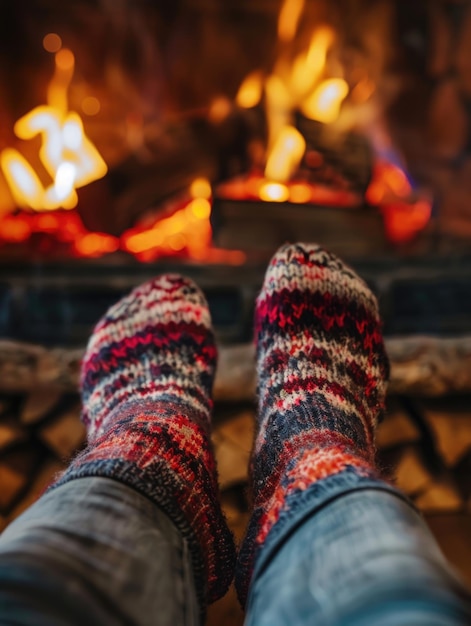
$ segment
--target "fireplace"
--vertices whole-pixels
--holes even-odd
[[[100,1],[75,2],[67,11],[51,0],[39,0],[33,3],[21,2],[8,9],[1,41],[5,60],[1,78],[3,98],[0,195],[0,260],[51,262],[99,258],[105,263],[128,262],[132,256],[142,263],[165,259],[189,259],[195,263],[235,265],[263,259],[287,236],[317,238],[348,257],[436,253],[437,247],[466,248],[467,220],[455,182],[466,179],[466,122],[463,50],[452,51],[450,41],[466,40],[464,5],[454,2],[416,3],[412,9],[402,2],[295,0],[221,3],[217,0],[177,2],[171,10],[163,3],[122,3],[119,8]],[[456,33],[457,23],[464,22],[463,33]]]
[[[382,301],[388,335],[432,334],[445,337],[467,334],[470,316],[468,183],[469,153],[466,44],[471,15],[467,3],[443,0],[410,4],[399,0],[326,2],[322,0],[182,1],[169,8],[166,3],[124,2],[118,7],[99,0],[75,2],[67,10],[52,0],[20,1],[7,9],[0,44],[3,48],[0,201],[0,333],[3,337],[49,345],[81,346],[89,329],[110,302],[138,281],[170,267],[199,278],[208,292],[220,338],[233,343],[250,338],[250,300],[259,287],[264,265],[277,246],[287,240],[316,240],[348,259],[369,281]]]
[[[7,9],[0,45],[4,50],[0,81],[3,95],[0,158],[0,336],[8,340],[71,350],[82,347],[92,326],[109,305],[136,284],[164,270],[181,271],[198,280],[208,296],[219,340],[226,345],[250,341],[252,305],[270,255],[283,241],[316,240],[349,260],[369,283],[380,299],[387,337],[401,346],[396,359],[409,359],[424,372],[423,353],[432,359],[438,389],[443,390],[443,376],[438,375],[436,362],[463,364],[467,357],[457,348],[471,331],[471,267],[467,169],[471,160],[468,132],[466,40],[471,21],[468,3],[443,0],[408,4],[399,0],[327,2],[323,0],[244,1],[186,0],[169,7],[166,3],[126,2],[117,7],[102,0],[78,1],[66,9],[52,0],[22,1]],[[448,390],[467,390],[470,376],[447,377]],[[428,391],[433,387],[424,373],[421,379]]]

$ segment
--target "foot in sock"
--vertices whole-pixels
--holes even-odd
[[[219,505],[216,469],[210,439],[211,392],[216,363],[216,350],[209,313],[204,296],[192,281],[175,275],[166,275],[144,284],[111,308],[98,324],[90,340],[82,365],[82,418],[87,427],[89,445],[74,461],[54,487],[70,480],[86,476],[103,476],[122,482],[139,491],[165,511],[188,541],[192,555],[197,591],[202,608],[225,593],[233,576],[234,544]]]
[[[374,438],[376,424],[383,411],[389,363],[385,354],[376,299],[362,280],[338,258],[314,244],[284,245],[274,256],[267,270],[262,290],[257,300],[255,315],[255,338],[257,350],[258,392],[258,423],[251,463],[253,510],[246,537],[240,551],[236,572],[236,584],[241,602],[245,604],[253,568],[261,547],[274,526],[280,527],[297,496],[322,479],[347,470],[365,476],[375,476],[374,459],[375,455]]]

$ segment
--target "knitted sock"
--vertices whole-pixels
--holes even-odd
[[[204,296],[192,281],[175,275],[166,275],[144,284],[111,308],[96,327],[88,346],[82,366],[82,418],[88,430],[88,447],[79,455],[54,487],[76,478],[88,476],[108,477],[124,483],[145,495],[166,512],[189,543],[192,556],[197,592],[203,612],[207,603],[223,596],[232,579],[235,556],[233,541],[219,505],[215,461],[210,442],[211,391],[216,362],[216,350],[209,313]]]
[[[246,537],[240,551],[236,572],[236,585],[241,601],[244,605],[254,564],[263,543],[276,524],[278,532],[298,495],[320,480],[343,471],[374,476],[374,432],[378,417],[383,410],[388,369],[388,364],[383,345],[376,299],[362,280],[336,257],[314,244],[284,245],[274,256],[268,268],[261,293],[257,299],[255,317],[255,338],[257,346],[259,417],[251,464],[251,477],[254,506]]]

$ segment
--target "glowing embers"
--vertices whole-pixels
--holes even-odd
[[[317,183],[313,183],[305,180],[291,180],[284,183],[269,182],[262,175],[254,173],[246,177],[241,177],[218,185],[217,190],[218,197],[232,200],[245,201],[260,201],[279,203],[288,202],[294,204],[312,205],[311,209],[315,212],[317,206],[345,208],[352,209],[360,207],[363,203],[363,199],[360,194],[349,190]]]
[[[75,60],[71,50],[60,49],[60,38],[51,34],[44,38],[45,49],[52,50],[58,49],[55,55],[55,72],[47,93],[48,104],[37,107],[17,121],[14,130],[18,138],[24,140],[31,140],[37,135],[41,135],[42,146],[39,152],[39,158],[52,182],[44,184],[37,172],[24,156],[15,149],[8,148],[3,151],[0,158],[1,167],[17,206],[38,211],[50,211],[60,208],[73,209],[78,203],[76,189],[103,177],[107,172],[107,167],[98,151],[85,134],[81,118],[77,113],[68,111],[67,90],[73,75]]]
[[[3,245],[14,244],[25,244],[37,254],[49,258],[75,257],[96,258],[117,251],[121,245],[118,238],[106,233],[90,232],[86,229],[77,213],[70,211],[57,211],[53,213],[21,213],[6,215],[0,221],[0,241]]]
[[[432,203],[430,199],[425,197],[418,197],[406,173],[400,166],[384,160],[379,160],[375,163],[371,182],[366,193],[366,199],[370,204],[378,207],[382,211],[386,233],[390,241],[397,244],[405,243],[411,240],[426,227],[432,216]]]
[[[137,227],[129,230],[123,237],[124,248],[135,255],[154,256],[161,254],[169,254],[181,252],[186,249],[194,259],[203,256],[210,244],[211,234],[209,219],[211,208],[210,202],[204,198],[196,198],[167,217],[155,221],[149,228]]]
[[[88,258],[95,258],[116,252],[129,253],[144,262],[153,261],[163,257],[177,257],[203,263],[221,263],[237,265],[245,262],[245,254],[238,250],[226,250],[213,247],[211,243],[212,235],[210,220],[212,206],[211,201],[211,186],[208,180],[198,177],[190,186],[187,194],[159,212],[159,216],[151,220],[147,218],[118,237],[103,232],[90,232],[84,225],[77,211],[62,211],[34,213],[20,212],[3,216],[0,220],[0,246],[25,244],[28,251],[49,258],[77,257]]]
[[[242,264],[245,260],[245,256],[243,252],[236,250],[226,250],[213,248],[211,244],[212,234],[210,221],[211,209],[211,187],[209,181],[201,178],[193,181],[189,189],[190,198],[180,202],[176,210],[174,205],[170,214],[153,222],[149,225],[140,224],[124,233],[121,239],[122,249],[132,254],[142,261],[151,261],[163,256],[183,256],[199,262],[212,263]]]

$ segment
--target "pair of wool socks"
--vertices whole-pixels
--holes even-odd
[[[216,467],[210,441],[211,392],[216,363],[216,350],[209,312],[204,296],[191,280],[167,274],[141,286],[110,309],[94,330],[82,366],[83,419],[88,429],[88,446],[73,462],[58,484],[83,476],[104,476],[120,481],[142,493],[165,511],[188,541],[191,550],[198,596],[202,607],[225,594],[234,573],[235,548],[219,504]],[[364,475],[374,474],[374,429],[383,407],[388,367],[383,345],[376,299],[360,278],[337,258],[313,244],[284,245],[271,260],[256,306],[255,321],[259,404],[258,423],[251,464],[251,474],[254,508],[237,567],[236,581],[241,599],[244,603],[255,559],[272,528],[281,522],[298,494],[324,478],[348,470]]]

